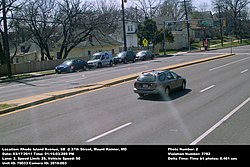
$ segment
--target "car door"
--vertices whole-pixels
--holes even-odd
[[[77,62],[77,70],[83,69],[83,61],[80,59],[78,59]]]
[[[105,66],[106,64],[106,59],[105,54],[102,53],[101,56],[100,60],[101,60],[102,65]]]
[[[182,79],[174,72],[172,71],[170,72],[173,77],[175,80],[175,89],[180,88],[182,84]]]
[[[105,53],[104,55],[105,59],[104,58],[104,63],[105,67],[107,65],[109,65],[109,57],[108,53]]]
[[[131,52],[129,51],[127,51],[125,55],[125,58],[129,61],[133,60],[132,59]]]
[[[83,69],[85,65],[85,62],[83,60],[79,59],[78,62],[78,70]]]
[[[77,60],[73,60],[72,65],[70,65],[74,67],[72,67],[73,71],[79,70],[78,69],[78,61]]]
[[[176,80],[172,74],[170,73],[172,72],[166,72],[166,85],[168,85],[169,86],[171,90],[176,89]]]
[[[150,55],[149,51],[147,51],[145,55],[147,56],[145,56],[147,60],[148,58],[149,60]]]

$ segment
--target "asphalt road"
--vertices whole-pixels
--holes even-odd
[[[174,70],[177,73],[187,78],[187,90],[174,93],[167,99],[158,96],[146,97],[142,99],[133,93],[133,81],[95,91],[82,94],[22,110],[22,111],[0,117],[0,144],[100,144],[157,144],[171,145],[176,144],[250,144],[250,127],[249,123],[250,99],[250,80],[249,69],[250,59],[249,55],[245,54],[250,52],[239,53],[246,48],[244,47],[238,49],[238,55]],[[160,60],[174,60],[174,58],[168,58]],[[122,68],[129,65],[125,65],[118,68]],[[178,58],[185,56],[175,56]]]
[[[4,83],[0,83],[0,102],[26,97],[39,94],[68,89],[83,85],[91,84],[102,81],[143,71],[156,68],[180,63],[218,55],[226,53],[230,53],[230,49],[224,49],[220,50],[217,50],[205,52],[189,53],[184,53],[177,56],[167,57],[154,59],[156,60],[148,61],[138,62],[130,64],[120,65],[87,71],[80,72],[67,74],[58,74],[40,77],[18,80],[11,82]],[[232,50],[237,53],[241,52],[242,48],[246,48],[249,52],[250,48],[249,47],[239,47]]]

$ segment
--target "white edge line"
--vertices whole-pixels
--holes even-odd
[[[246,70],[241,71],[241,75],[242,74],[248,71],[248,69],[244,69]]]
[[[131,122],[129,122],[125,124],[113,129],[102,134],[92,138],[86,141],[87,143],[90,142],[91,142],[98,139],[111,133],[123,128],[130,125],[131,124],[133,123]]]
[[[221,68],[232,64],[237,63],[250,58],[250,57],[246,57],[248,58],[244,58],[236,61],[234,61],[223,65],[207,70],[210,71],[216,70]]]
[[[200,93],[201,93],[210,89],[216,86],[214,85],[212,85],[200,91]]]
[[[232,111],[229,113],[218,122],[209,129],[195,140],[191,143],[189,144],[191,145],[195,145],[208,135],[210,133],[223,123],[225,121],[236,112],[247,103],[250,101],[250,97],[247,98],[249,99],[247,99],[243,102],[237,107]]]

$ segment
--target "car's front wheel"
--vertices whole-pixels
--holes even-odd
[[[138,97],[144,97],[146,95],[142,93],[137,94],[140,96]]]
[[[102,63],[99,62],[97,67],[100,68],[102,67]]]

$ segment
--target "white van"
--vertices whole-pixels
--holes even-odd
[[[89,67],[92,68],[90,67],[95,67],[100,68],[104,66],[113,66],[113,58],[112,53],[108,52],[104,51],[106,52],[102,52],[94,53],[91,57],[91,59],[87,62]]]

